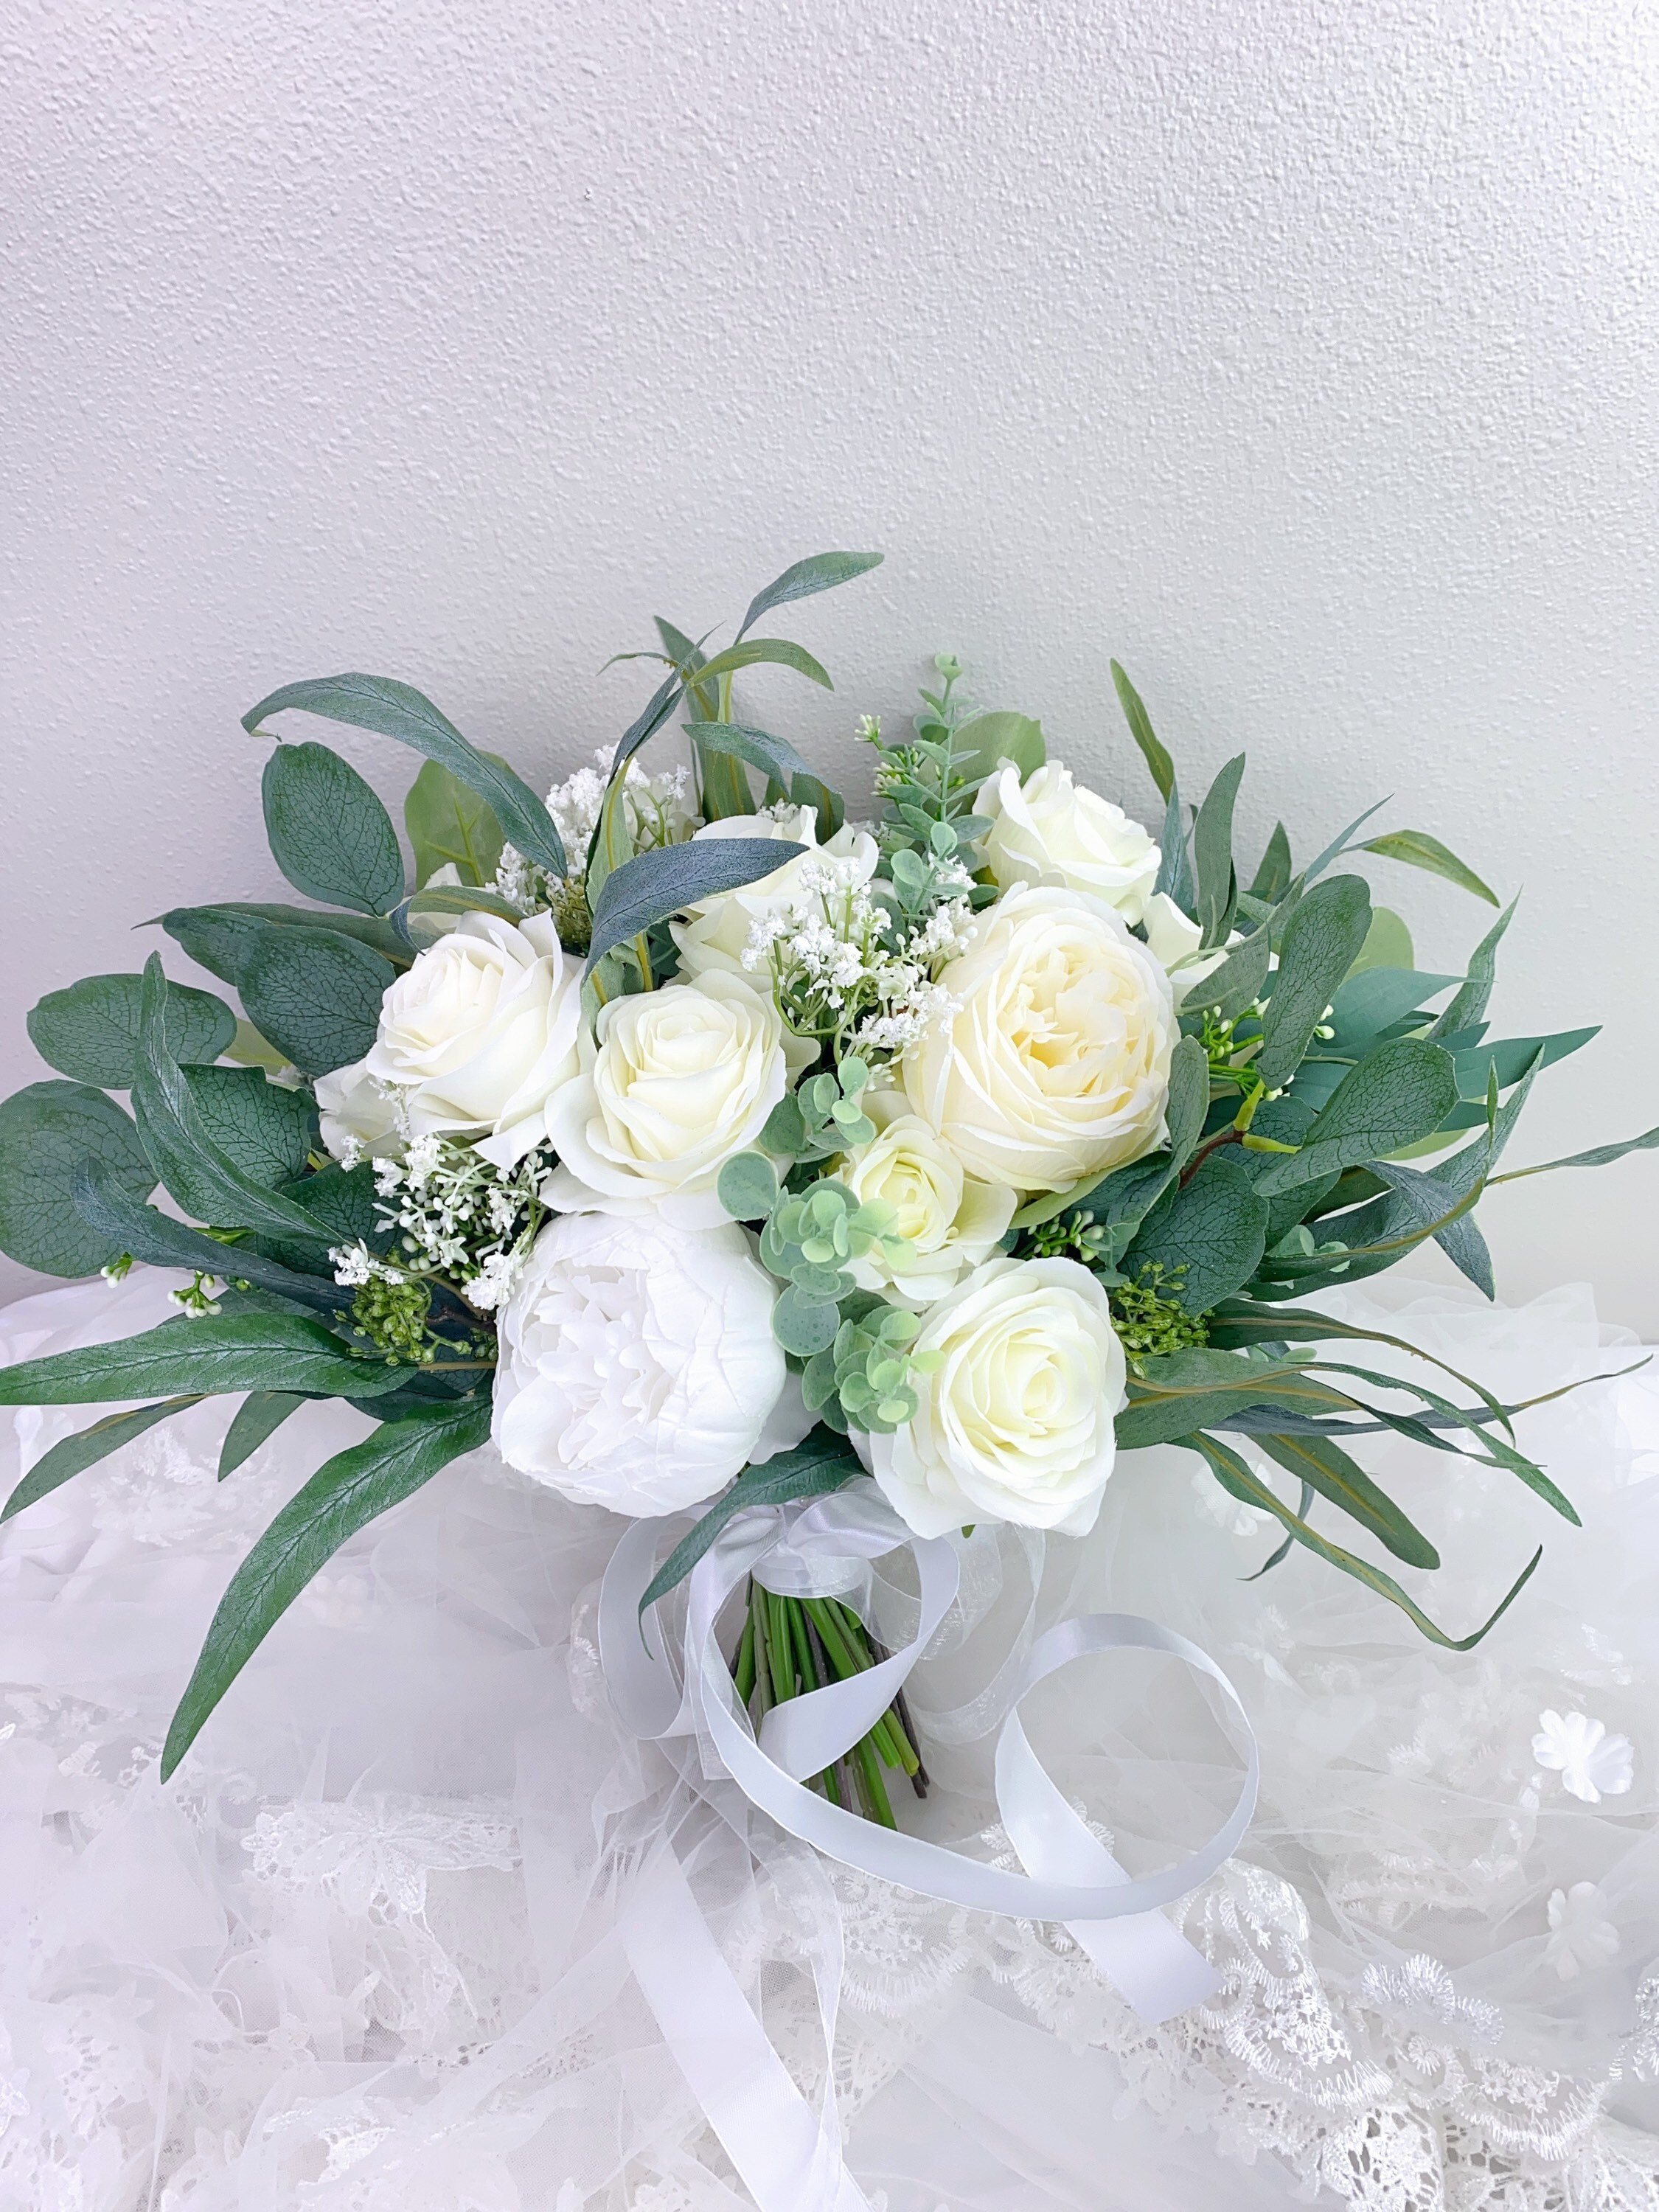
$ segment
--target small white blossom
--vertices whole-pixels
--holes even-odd
[[[1620,1796],[1632,1789],[1634,1771],[1633,1749],[1629,1739],[1622,1735],[1608,1735],[1605,1723],[1576,1711],[1565,1716],[1548,1708],[1539,1715],[1539,1730],[1533,1738],[1532,1753],[1539,1766],[1560,1772],[1565,1790],[1587,1804],[1599,1803],[1603,1795]]]
[[[1596,1884],[1583,1881],[1565,1890],[1555,1888],[1547,1902],[1547,1917],[1551,1933],[1543,1955],[1564,1982],[1576,1978],[1581,1972],[1591,1972],[1617,1955],[1622,1946],[1617,1929],[1603,1917],[1601,1894]]]

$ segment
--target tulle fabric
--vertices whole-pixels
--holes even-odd
[[[1263,1808],[1243,1852],[1180,1916],[1227,1978],[1217,2003],[1155,2029],[1138,2022],[1060,1930],[978,1917],[826,1867],[714,1785],[700,1794],[616,1728],[597,1669],[592,1598],[620,1523],[520,1481],[486,1450],[456,1466],[340,1553],[268,1639],[169,1786],[155,1774],[161,1740],[219,1595],[252,1538],[321,1460],[368,1428],[349,1408],[307,1407],[223,1486],[214,1472],[229,1407],[201,1407],[161,1427],[0,1528],[0,2206],[58,2212],[738,2212],[749,2202],[696,2106],[629,1973],[617,1929],[637,1867],[669,1835],[725,1956],[806,2095],[823,2088],[822,1995],[839,1997],[834,2063],[849,2169],[885,2212],[1248,2212],[1319,2196],[1376,2212],[1611,2212],[1659,2205],[1659,1387],[1640,1374],[1540,1407],[1519,1429],[1583,1516],[1575,1532],[1516,1481],[1386,1438],[1366,1461],[1442,1546],[1443,1571],[1401,1577],[1454,1635],[1474,1626],[1541,1540],[1545,1563],[1512,1611],[1474,1654],[1438,1651],[1380,1601],[1300,1554],[1249,1582],[1275,1542],[1176,1450],[1127,1458],[1092,1537],[1036,1547],[982,1530],[963,1547],[965,1609],[915,1680],[917,1714],[981,1702],[927,1744],[933,1792],[900,1817],[937,1838],[999,1857],[986,1783],[998,1661],[1035,1626],[1096,1607],[1145,1613],[1208,1648],[1237,1682],[1262,1745]],[[1236,1755],[1186,1669],[1123,1656],[1073,1669],[1029,1701],[1032,1741],[1134,1872],[1207,1834],[1237,1786]],[[1631,1362],[1578,1290],[1511,1312],[1405,1285],[1334,1298],[1346,1316],[1404,1334],[1512,1399]],[[32,1298],[0,1314],[0,1356],[10,1360],[134,1332],[167,1316],[164,1273]],[[1582,1711],[1633,1745],[1633,1787],[1583,1802],[1533,1753],[1543,1711]],[[5,1425],[5,1484],[88,1415],[26,1408]],[[902,1587],[877,1592],[896,1637],[908,1602]],[[1402,1356],[1367,1345],[1355,1364],[1395,1372]]]

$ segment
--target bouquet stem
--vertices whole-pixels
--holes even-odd
[[[733,1663],[733,1680],[739,1698],[758,1722],[773,1705],[867,1670],[888,1656],[852,1608],[835,1599],[781,1597],[751,1578],[748,1587],[746,1616]],[[929,1780],[915,1746],[913,1729],[902,1693],[872,1728],[845,1756],[809,1782],[834,1802],[890,1828],[896,1826],[884,1771],[894,1769],[906,1777],[919,1796],[926,1796]]]

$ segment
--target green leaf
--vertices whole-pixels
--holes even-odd
[[[486,1398],[411,1413],[325,1462],[282,1511],[256,1543],[234,1575],[209,1629],[206,1642],[168,1732],[161,1765],[161,1779],[168,1779],[222,1698],[274,1623],[332,1554],[368,1522],[404,1500],[450,1462],[488,1441],[491,1411]]]
[[[379,796],[349,763],[325,745],[310,743],[276,745],[263,773],[262,798],[268,842],[282,873],[307,897],[372,915],[388,913],[404,896],[404,865],[395,829]]]
[[[1528,1168],[1511,1171],[1491,1180],[1495,1183],[1514,1181],[1566,1168],[1598,1167],[1609,1164],[1636,1152],[1659,1148],[1659,1126],[1631,1139],[1605,1145],[1578,1154],[1567,1156]]]
[[[28,1470],[0,1510],[0,1522],[8,1520],[165,1419],[201,1401],[198,1395],[188,1395],[111,1415],[51,1447]]]
[[[1332,1024],[1336,1033],[1330,1049],[1340,1055],[1346,1053],[1351,1043],[1364,1044],[1461,979],[1384,965],[1352,971],[1338,989],[1333,1001]]]
[[[704,762],[713,756],[727,756],[756,767],[784,788],[795,805],[812,805],[817,811],[819,842],[823,842],[839,829],[845,814],[841,797],[824,784],[791,744],[753,726],[714,721],[689,721],[684,726]],[[750,811],[735,806],[721,809],[723,813]],[[742,796],[749,797],[746,783]]]
[[[1351,848],[1356,832],[1389,802],[1386,799],[1375,803],[1346,827],[1296,878],[1293,888],[1302,890],[1312,884],[1334,860]]]
[[[1217,1152],[1203,1160],[1188,1182],[1167,1193],[1146,1215],[1121,1264],[1131,1275],[1151,1262],[1161,1265],[1169,1275],[1183,1269],[1177,1285],[1168,1291],[1188,1313],[1200,1314],[1242,1286],[1255,1273],[1264,1249],[1269,1209],[1241,1164]]]
[[[1114,659],[1110,663],[1110,671],[1120,702],[1133,738],[1143,756],[1161,797],[1169,805],[1176,797],[1176,773],[1170,756],[1155,735],[1144,703],[1120,664]]]
[[[301,1175],[319,1137],[315,1102],[308,1090],[293,1089],[270,1082],[260,1068],[185,1067],[185,1079],[204,1132],[236,1166],[262,1186],[274,1189]],[[169,985],[169,1005],[179,987]]]
[[[1473,1103],[1481,1103],[1494,1076],[1500,1091],[1510,1088],[1531,1067],[1545,1068],[1581,1049],[1601,1033],[1599,1025],[1553,1035],[1492,1041],[1454,1054],[1460,1098]]]
[[[830,678],[813,656],[799,645],[780,639],[750,639],[724,649],[709,659],[700,672],[700,682],[710,682],[755,665],[777,665],[793,669],[828,690],[834,689]]]
[[[175,908],[158,918],[161,925],[198,964],[231,984],[240,986],[243,969],[270,927],[326,930],[368,945],[398,967],[408,967],[414,955],[391,923],[379,918],[308,910],[283,905],[231,903],[200,908]]]
[[[372,1396],[408,1380],[407,1372],[374,1360],[351,1358],[343,1340],[317,1321],[287,1313],[176,1318],[131,1339],[68,1351],[0,1369],[0,1405],[78,1405],[194,1394],[206,1396],[260,1389],[289,1389],[319,1395]]]
[[[1497,895],[1465,864],[1438,840],[1424,831],[1407,830],[1387,833],[1364,843],[1359,849],[1378,854],[1437,875],[1497,907],[1501,903]]]
[[[1272,1344],[1332,1340],[1380,1341],[1432,1365],[1480,1398],[1494,1419],[1505,1418],[1498,1401],[1477,1382],[1403,1338],[1364,1328],[1309,1309],[1284,1305],[1260,1306],[1239,1300],[1227,1302],[1208,1318],[1208,1332],[1212,1346],[1221,1349],[1252,1347]]]
[[[1294,1075],[1337,989],[1363,946],[1370,919],[1369,891],[1362,878],[1344,875],[1321,884],[1299,901],[1290,915],[1281,940],[1278,975],[1263,1017],[1264,1042],[1255,1067],[1269,1091],[1282,1087]]]
[[[1347,1454],[1328,1438],[1302,1435],[1261,1434],[1258,1440],[1262,1449],[1281,1467],[1366,1528],[1403,1563],[1424,1570],[1437,1570],[1441,1560],[1434,1546],[1402,1510]]]
[[[1263,925],[1229,951],[1227,957],[1209,975],[1187,987],[1182,1010],[1214,1006],[1224,1019],[1235,1018],[1260,998],[1270,971],[1272,954],[1272,927]]]
[[[367,1160],[349,1170],[331,1161],[319,1170],[287,1186],[283,1195],[302,1206],[307,1214],[322,1225],[331,1247],[362,1242],[377,1254],[387,1250],[397,1233],[380,1220],[373,1164]],[[326,1271],[331,1281],[331,1266],[315,1243],[292,1243],[279,1237],[261,1237],[260,1248],[282,1264],[298,1269],[316,1268]]]
[[[157,1175],[131,1119],[101,1091],[70,1082],[46,1080],[27,1087],[0,1104],[0,1249],[22,1265],[51,1274],[72,1278],[88,1275],[118,1257],[124,1248],[88,1224],[75,1202],[76,1175],[84,1161],[96,1163],[134,1200],[142,1200],[155,1188]]]
[[[775,607],[830,589],[867,572],[881,563],[884,556],[878,552],[831,551],[808,557],[792,565],[751,599],[737,636],[743,639],[756,621]]]
[[[1495,1299],[1495,1281],[1490,1252],[1483,1234],[1471,1214],[1465,1214],[1448,1224],[1440,1224],[1448,1206],[1445,1188],[1428,1175],[1395,1163],[1377,1159],[1372,1164],[1371,1172],[1404,1200],[1419,1223],[1435,1225],[1435,1238],[1459,1271],[1489,1299]]]
[[[772,1334],[785,1351],[806,1358],[828,1348],[836,1338],[840,1320],[837,1304],[811,1297],[791,1285],[781,1291],[772,1315]]]
[[[454,866],[463,886],[479,888],[494,878],[505,841],[501,824],[487,803],[437,760],[427,760],[417,774],[404,800],[404,820],[414,857],[416,884],[422,887],[445,866]]]
[[[1541,1547],[1485,1624],[1468,1637],[1455,1640],[1440,1629],[1387,1573],[1328,1541],[1281,1502],[1269,1486],[1257,1479],[1241,1454],[1212,1437],[1194,1436],[1188,1448],[1199,1450],[1224,1488],[1237,1499],[1273,1515],[1308,1549],[1396,1606],[1429,1640],[1443,1648],[1461,1651],[1474,1648],[1492,1627],[1522,1590],[1542,1559]]]
[[[819,1424],[799,1446],[744,1470],[714,1503],[672,1553],[647,1587],[639,1606],[641,1613],[674,1589],[690,1571],[731,1518],[746,1508],[783,1504],[831,1492],[861,1477],[864,1470],[847,1437]]]
[[[268,696],[242,718],[245,729],[256,733],[266,717],[292,708],[390,737],[446,768],[490,808],[506,835],[520,852],[557,877],[567,873],[566,857],[556,828],[544,804],[514,772],[471,744],[426,697],[412,688],[390,679],[355,672],[289,684]]]
[[[773,1163],[762,1152],[746,1152],[736,1154],[722,1165],[716,1187],[721,1205],[735,1221],[764,1220],[775,1203],[781,1188]]]
[[[1160,836],[1160,865],[1154,890],[1166,894],[1190,918],[1196,915],[1196,896],[1188,848],[1184,811],[1178,788],[1171,791]]]
[[[1228,761],[1215,778],[1199,810],[1192,832],[1198,920],[1204,933],[1203,944],[1206,948],[1224,942],[1233,908],[1236,882],[1232,858],[1232,828],[1236,798],[1245,765],[1245,756],[1242,753]]]
[[[277,1390],[251,1391],[232,1420],[222,1445],[217,1468],[217,1479],[222,1481],[237,1470],[282,1424],[309,1401],[300,1394]]]
[[[490,890],[476,887],[429,886],[413,894],[397,912],[412,946],[422,951],[454,927],[457,919],[468,914],[490,914],[516,924],[524,919],[522,909]]]
[[[1249,887],[1249,895],[1269,906],[1277,904],[1289,888],[1293,872],[1291,853],[1283,821],[1276,823],[1263,857]]]
[[[138,1054],[131,1097],[143,1144],[165,1185],[179,1203],[215,1225],[252,1229],[327,1242],[325,1232],[299,1207],[253,1182],[210,1138],[181,1070],[167,1054],[163,1036],[168,986],[157,956],[152,955],[144,972]]]
[[[1273,1358],[1255,1352],[1231,1354],[1195,1351],[1147,1359],[1130,1384],[1128,1405],[1116,1416],[1115,1429],[1120,1449],[1132,1449],[1176,1440],[1260,1405],[1316,1415],[1342,1412],[1350,1401],[1304,1373],[1303,1363],[1295,1358]]]
[[[589,974],[605,952],[702,899],[760,880],[807,849],[793,842],[758,838],[709,838],[646,850],[607,875],[594,908],[587,968]]]
[[[92,976],[41,999],[27,1016],[27,1032],[41,1056],[63,1073],[82,1083],[105,1089],[127,1089],[131,1084],[137,1036],[142,977],[135,973]],[[237,1019],[228,1006],[211,994],[174,983],[168,997],[168,1044],[175,1060],[210,1063],[228,1049],[236,1035]]]
[[[1401,916],[1387,908],[1374,907],[1370,928],[1352,973],[1356,975],[1371,969],[1388,967],[1407,970],[1414,969],[1415,956],[1410,932]]]
[[[397,970],[374,951],[325,929],[272,928],[255,944],[238,981],[246,1011],[258,1029],[302,1072],[313,1077],[352,1063],[364,1057],[374,1042],[384,994],[396,979]]]
[[[1434,1041],[1456,1036],[1481,1020],[1485,1013],[1495,980],[1497,951],[1515,913],[1518,901],[1512,901],[1480,944],[1468,963],[1468,978],[1428,1033]]]
[[[1196,1037],[1182,1037],[1172,1054],[1166,1109],[1167,1143],[1173,1169],[1184,1167],[1200,1141],[1210,1102],[1209,1064],[1202,1045]]]
[[[1434,1131],[1456,1100],[1456,1079],[1451,1056],[1422,1037],[1407,1036],[1387,1042],[1349,1072],[1309,1129],[1299,1150],[1293,1155],[1274,1158],[1255,1176],[1255,1188],[1266,1196],[1321,1178],[1355,1163],[1373,1161]]]
[[[992,775],[1004,760],[1014,764],[1023,781],[1047,760],[1046,745],[1040,721],[1019,714],[1005,711],[981,714],[970,720],[956,732],[952,749],[955,770],[969,781],[981,781]]]
[[[245,1242],[228,1246],[139,1200],[119,1187],[109,1175],[82,1161],[76,1177],[74,1199],[84,1219],[117,1249],[145,1264],[204,1272],[222,1281],[241,1280],[331,1314],[345,1302],[333,1281],[292,1271]]]

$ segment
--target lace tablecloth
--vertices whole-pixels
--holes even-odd
[[[1238,1684],[1262,1744],[1263,1809],[1243,1852],[1179,1916],[1226,1978],[1217,2003],[1153,2029],[1139,2023],[1059,1929],[972,1916],[827,1868],[767,1829],[714,1819],[611,1722],[592,1644],[593,1589],[619,1524],[520,1483],[486,1451],[453,1468],[337,1556],[274,1632],[170,1787],[155,1776],[160,1741],[213,1607],[250,1540],[319,1461],[366,1425],[346,1409],[307,1407],[223,1486],[214,1477],[226,1413],[207,1406],[161,1426],[0,1530],[0,2206],[53,2212],[739,2212],[747,2203],[638,1996],[616,1933],[618,1903],[649,1840],[673,1822],[708,1923],[795,2078],[811,2094],[826,2063],[813,1976],[840,1978],[836,2059],[851,2170],[885,2212],[1206,2212],[1316,2201],[1387,2212],[1619,2212],[1659,2203],[1659,1389],[1643,1374],[1540,1407],[1522,1434],[1583,1514],[1575,1533],[1514,1483],[1389,1439],[1373,1462],[1444,1552],[1424,1601],[1461,1633],[1543,1539],[1545,1566],[1486,1643],[1467,1656],[1432,1649],[1387,1608],[1300,1554],[1253,1582],[1273,1538],[1178,1451],[1127,1460],[1094,1537],[1049,1547],[1043,1611],[1107,1605],[1150,1614],[1209,1648]],[[1200,1696],[1148,1662],[1093,1662],[1036,1721],[1050,1765],[1131,1865],[1150,1866],[1207,1831],[1237,1773]],[[1510,1312],[1412,1287],[1348,1300],[1512,1399],[1630,1361],[1578,1290]],[[0,1314],[0,1358],[125,1334],[164,1317],[167,1277],[55,1291]],[[906,1818],[994,1857],[981,1748],[934,1747],[935,1792]],[[968,1577],[988,1617],[940,1669],[958,1693],[1021,1602],[1016,1548],[982,1534]],[[18,1414],[4,1482],[84,1415]],[[1537,1750],[1586,1741],[1572,1715],[1604,1724],[1603,1750],[1553,1766]]]

